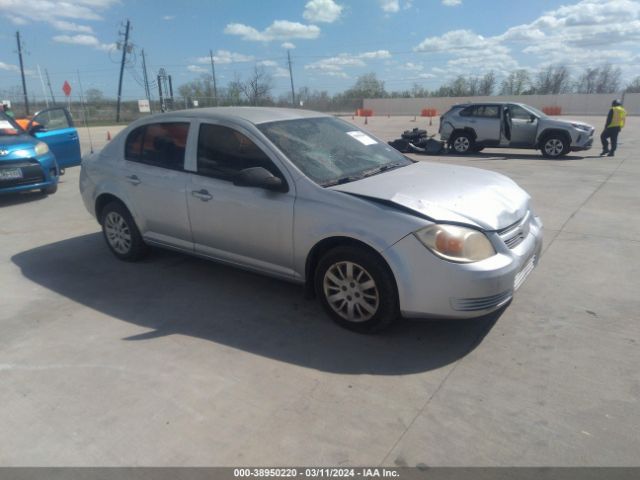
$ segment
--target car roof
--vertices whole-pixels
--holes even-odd
[[[469,102],[465,103],[455,104],[451,107],[464,107],[476,105],[514,105],[523,106],[526,105],[518,102],[508,101],[481,101],[477,102]]]
[[[278,121],[292,120],[308,118],[329,117],[329,115],[318,112],[307,110],[288,108],[266,107],[209,107],[207,108],[202,108],[174,111],[170,112],[171,115],[178,115],[182,117],[206,119],[215,119],[228,118],[241,119],[256,124]],[[164,114],[159,114],[144,118],[147,120],[154,119],[161,119]]]

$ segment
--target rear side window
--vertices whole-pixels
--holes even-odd
[[[499,106],[495,105],[474,105],[465,108],[460,112],[460,116],[467,117],[499,118]]]
[[[184,160],[189,126],[188,122],[171,122],[169,123],[156,123],[139,127],[130,132],[125,142],[125,159],[136,162],[174,170],[182,170],[184,166]]]

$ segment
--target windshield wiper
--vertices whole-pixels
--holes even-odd
[[[371,176],[387,171],[405,166],[405,162],[396,162],[388,164],[369,170],[365,171],[361,174],[363,178]]]
[[[326,187],[343,184],[362,179],[364,177],[361,175],[349,175],[351,176],[346,176],[331,180],[328,181],[321,184],[321,186]]]

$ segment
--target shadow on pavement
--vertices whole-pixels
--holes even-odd
[[[446,157],[456,157],[467,158],[473,160],[533,160],[557,162],[563,162],[581,160],[585,158],[593,158],[574,154],[569,154],[559,158],[548,158],[543,156],[539,153],[535,154],[517,153],[489,152],[484,151],[467,154],[459,154],[450,152],[446,154]]]
[[[454,362],[472,351],[490,330],[502,312],[473,320],[425,321],[400,321],[382,334],[370,336],[355,334],[338,327],[325,314],[317,302],[304,299],[301,287],[185,255],[166,251],[153,251],[147,259],[138,263],[125,263],[114,258],[105,245],[100,232],[65,240],[22,252],[11,258],[26,278],[63,296],[114,318],[135,324],[149,330],[123,340],[130,341],[151,341],[155,338],[174,334],[189,335],[292,364],[334,373],[389,375],[408,374],[432,370]],[[96,323],[101,317],[87,318]]]
[[[0,208],[3,207],[16,205],[31,202],[35,202],[45,200],[48,196],[39,191],[27,191],[27,192],[0,194]]]

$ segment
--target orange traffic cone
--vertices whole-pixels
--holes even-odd
[[[111,136],[110,131],[107,131],[107,133],[106,140],[109,141],[111,140]]]

